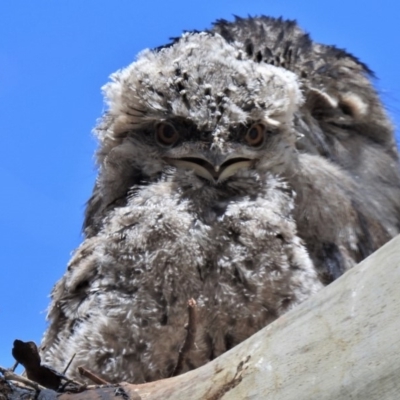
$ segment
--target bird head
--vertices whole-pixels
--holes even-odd
[[[293,114],[302,102],[302,97],[297,80],[294,74],[282,68],[247,60],[244,51],[228,43],[219,34],[201,33],[187,33],[170,46],[155,50],[146,50],[139,55],[138,60],[126,68],[112,75],[112,81],[103,88],[109,108],[97,130],[101,145],[99,160],[101,165],[107,162],[107,156],[117,147],[123,145],[130,149],[123,157],[129,157],[133,168],[139,168],[145,177],[152,178],[167,170],[188,171],[212,185],[219,185],[235,176],[241,176],[252,169],[281,174],[293,156],[295,137],[293,126]]]
[[[95,131],[100,143],[97,158],[99,165],[99,176],[86,213],[86,225],[92,224],[92,220],[101,216],[104,210],[121,203],[135,187],[167,177],[177,182],[177,187],[196,188],[219,191],[229,198],[228,186],[244,182],[262,182],[265,174],[284,175],[296,159],[295,141],[296,137],[293,126],[293,117],[303,99],[296,76],[285,69],[247,59],[247,54],[238,43],[230,44],[217,33],[187,33],[169,46],[154,50],[146,50],[139,54],[137,61],[112,75],[111,80],[103,89],[108,108]]]

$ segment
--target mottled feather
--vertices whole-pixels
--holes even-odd
[[[112,75],[111,80],[104,88],[108,109],[96,129],[99,145],[97,156],[99,171],[93,194],[87,205],[84,227],[85,239],[72,257],[66,273],[53,289],[49,315],[50,325],[43,340],[43,360],[61,371],[76,352],[68,374],[77,378],[77,366],[82,365],[109,381],[144,382],[169,377],[173,373],[185,335],[187,299],[194,298],[198,305],[198,322],[194,346],[187,355],[182,372],[201,366],[247,338],[321,289],[398,233],[400,226],[400,182],[398,158],[392,126],[370,81],[372,74],[366,65],[345,51],[315,43],[292,21],[261,17],[216,22],[210,31],[186,33],[166,46],[140,53],[136,62]]]

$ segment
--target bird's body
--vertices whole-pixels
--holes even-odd
[[[64,276],[54,287],[49,315],[51,323],[43,342],[43,360],[61,371],[76,352],[69,374],[76,377],[76,366],[81,365],[110,381],[143,382],[172,376],[185,335],[187,299],[195,298],[198,305],[198,323],[194,346],[188,354],[183,371],[198,367],[239,343],[316,292],[396,234],[399,230],[400,184],[398,161],[391,126],[367,77],[368,69],[349,54],[331,47],[314,44],[294,23],[262,17],[229,22],[219,21],[210,32],[185,34],[170,45],[156,50],[143,52],[135,63],[113,75],[113,81],[104,88],[110,108],[97,129],[100,142],[98,156],[99,176],[86,212],[85,239],[74,255]]]

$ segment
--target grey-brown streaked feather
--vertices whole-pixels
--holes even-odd
[[[84,227],[85,239],[72,258],[67,271],[54,288],[49,313],[50,325],[43,340],[43,359],[61,371],[75,352],[75,358],[69,370],[72,377],[76,377],[76,366],[83,365],[109,381],[145,382],[170,376],[176,365],[179,349],[183,342],[187,300],[193,296],[199,305],[199,322],[194,347],[188,355],[183,372],[204,364],[243,340],[338,277],[398,233],[400,229],[400,181],[398,157],[392,125],[371,82],[372,73],[367,66],[345,51],[313,42],[293,21],[260,17],[216,22],[210,31],[186,33],[168,45],[141,53],[136,62],[112,75],[111,80],[104,88],[108,109],[96,130],[99,141],[97,156],[99,171],[93,194],[87,205]],[[251,144],[260,132],[262,141]]]
[[[302,90],[306,98],[304,105],[298,111],[294,121],[296,131],[301,135],[296,145],[300,152],[318,155],[339,166],[351,183],[347,190],[360,230],[357,246],[357,253],[354,257],[357,263],[373,252],[397,233],[400,228],[400,171],[393,127],[370,80],[373,76],[372,71],[355,57],[342,49],[313,42],[294,22],[266,17],[257,18],[236,18],[235,22],[220,20],[215,23],[212,31],[220,34],[231,43],[244,43],[247,56],[257,62],[280,66],[293,72],[299,77]],[[299,235],[305,239],[309,250],[316,260],[330,259],[328,252],[314,249],[319,247],[317,237],[299,225]],[[326,243],[322,246],[333,247]],[[343,258],[336,255],[332,258]]]

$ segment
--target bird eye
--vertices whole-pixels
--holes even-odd
[[[170,124],[168,123],[161,123],[157,126],[156,131],[156,139],[161,145],[166,146],[171,146],[177,142],[179,138],[179,135],[175,128]]]
[[[262,145],[264,143],[265,137],[265,133],[266,129],[264,125],[259,123],[255,123],[257,124],[252,125],[248,131],[247,132],[245,138],[246,143],[250,146],[254,147],[258,147]]]

